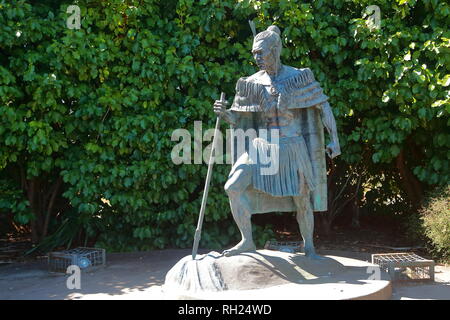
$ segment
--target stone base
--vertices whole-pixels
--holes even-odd
[[[334,300],[349,299],[390,299],[392,292],[391,282],[387,273],[380,271],[376,265],[358,260],[334,256],[324,256],[322,260],[313,260],[300,253],[296,254],[266,250],[259,250],[255,252],[244,253],[230,257],[225,257],[215,252],[204,255],[198,255],[195,261],[189,256],[182,259],[168,272],[163,289],[165,297],[171,299],[203,299],[212,300],[216,299],[225,300],[231,299],[246,300],[272,299],[287,300],[301,300],[330,299]]]

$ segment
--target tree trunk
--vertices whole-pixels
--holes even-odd
[[[55,205],[62,183],[62,178],[59,176],[49,189],[48,186],[47,179],[34,177],[34,178],[25,181],[23,184],[26,188],[27,197],[30,204],[30,208],[34,215],[34,217],[30,222],[32,243],[37,244],[43,240],[43,238],[47,236],[49,223],[53,214]]]
[[[322,229],[325,236],[327,236],[327,237],[331,235],[331,231],[332,221],[329,219],[324,219],[323,222],[324,222],[323,225],[323,229]]]
[[[352,212],[353,212],[352,216],[351,227],[357,229],[361,228],[360,227],[360,223],[359,218],[360,213],[358,197],[355,197],[355,199],[352,203]]]
[[[53,209],[57,194],[58,194],[60,187],[62,183],[62,178],[60,177],[59,176],[53,188],[47,209],[43,228],[42,238],[46,237],[47,235],[49,222]]]
[[[27,194],[28,200],[30,204],[30,208],[34,214],[35,212],[35,181],[36,180],[32,179],[25,184],[28,186],[27,190]],[[36,216],[31,220],[30,224],[31,230],[32,244],[37,244],[39,241],[39,235],[38,231],[37,222],[38,217]]]
[[[396,159],[396,166],[399,172],[402,183],[405,191],[411,203],[414,208],[418,208],[423,198],[423,193],[422,188],[419,182],[413,174],[409,169],[405,161],[404,150],[402,150],[399,154]]]
[[[320,212],[322,213],[318,214],[317,220],[320,233],[321,234],[327,237],[330,236],[331,232],[332,220],[330,220],[328,215],[328,211],[324,212]]]

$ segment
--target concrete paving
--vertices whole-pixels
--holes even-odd
[[[46,258],[31,262],[17,263],[0,266],[0,300],[27,300],[31,299],[44,300],[83,299],[163,299],[160,290],[167,272],[181,258],[191,253],[189,249],[173,249],[168,250],[130,253],[116,253],[108,254],[106,267],[81,274],[81,289],[68,289],[66,284],[67,276],[59,274],[48,274],[47,269],[47,263]],[[394,283],[393,288],[392,299],[441,299],[450,300],[450,267],[440,266],[436,266],[435,282],[422,281]],[[370,261],[370,254],[356,252],[323,250],[318,253],[325,255],[333,255],[366,261]],[[209,250],[202,250],[198,253],[207,253]]]

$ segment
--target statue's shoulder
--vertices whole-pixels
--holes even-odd
[[[282,73],[280,76],[280,81],[289,80],[294,78],[303,79],[303,81],[302,81],[305,85],[309,83],[314,82],[315,80],[313,73],[310,68],[297,68],[289,66],[284,65],[283,68]]]
[[[251,75],[246,77],[242,77],[238,79],[238,82],[245,82],[256,83],[260,83],[264,82],[266,73],[262,70],[259,71]]]
[[[311,69],[307,68],[297,68],[283,65],[281,72],[278,76],[276,81],[283,84],[290,89],[299,89],[303,88],[307,86],[318,85],[315,81],[315,79]],[[261,91],[261,87],[267,86],[271,86],[273,82],[267,73],[263,69],[247,77],[243,77],[239,78],[236,84],[236,91],[243,93],[248,94],[248,88],[251,87],[254,94],[255,91]]]
[[[266,79],[267,75],[264,71],[259,71],[252,75],[247,77],[243,77],[239,78],[236,84],[236,90],[238,94],[243,95],[256,94],[257,92],[261,93],[265,85],[270,79]]]
[[[278,77],[279,82],[299,80],[302,86],[307,85],[315,81],[314,75],[310,68],[297,68],[289,66],[283,65],[281,73]],[[243,77],[238,80],[238,83],[255,83],[263,85],[270,85],[272,81],[268,75],[265,71],[261,70],[247,77]]]

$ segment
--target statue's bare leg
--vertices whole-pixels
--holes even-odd
[[[245,252],[256,250],[252,236],[251,214],[251,209],[247,192],[248,187],[251,183],[252,168],[246,162],[246,155],[244,154],[235,164],[232,169],[230,177],[225,185],[225,190],[229,197],[232,214],[235,221],[241,233],[242,239],[237,245],[223,252],[224,256],[229,256]]]
[[[323,257],[317,255],[315,251],[313,240],[314,224],[314,217],[310,197],[310,192],[306,183],[303,176],[301,176],[302,192],[300,196],[293,197],[293,199],[297,209],[296,217],[304,243],[305,255],[313,259],[322,259]]]

